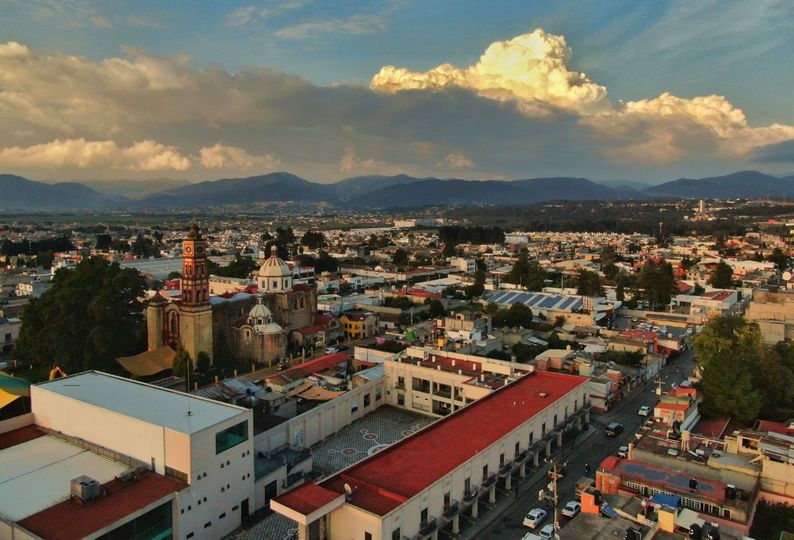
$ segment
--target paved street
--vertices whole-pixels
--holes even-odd
[[[569,444],[554,456],[560,462],[567,462],[567,476],[558,483],[560,507],[574,498],[575,482],[582,476],[593,476],[595,468],[605,457],[615,454],[619,446],[627,445],[645,418],[636,414],[641,405],[653,406],[658,400],[655,382],[650,382],[642,388],[637,390],[607,414],[591,414],[590,433],[586,441],[571,448]],[[480,515],[480,527],[486,521],[491,520],[490,524],[474,533],[464,534],[464,538],[479,538],[520,539],[529,531],[521,525],[525,514],[531,509],[539,506],[538,491],[547,487],[546,473],[550,466],[546,465],[529,477],[527,483],[521,487],[521,493],[517,500],[510,494],[510,505],[506,509],[498,504],[495,511]],[[668,364],[662,371],[663,390],[669,389],[671,384],[683,381],[694,369],[693,351],[690,349]],[[621,422],[625,427],[624,433],[615,438],[608,438],[604,433],[604,426],[611,421]],[[560,516],[561,530],[560,537],[566,539],[565,528],[568,518]],[[591,474],[585,472],[585,463],[591,464]],[[544,523],[552,523],[553,512],[549,516]]]

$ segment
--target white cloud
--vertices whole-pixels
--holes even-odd
[[[201,148],[200,153],[200,162],[203,167],[213,169],[272,169],[280,163],[279,159],[272,154],[258,155],[255,156],[250,154],[244,149],[232,146],[225,146],[217,142],[214,146]]]
[[[99,15],[93,15],[89,17],[90,21],[95,27],[105,29],[114,27],[109,20],[103,16]]]
[[[442,161],[437,164],[437,167],[441,168],[443,167],[455,169],[466,169],[475,167],[475,163],[464,155],[463,153],[449,153]]]
[[[386,92],[395,92],[412,89],[426,89],[437,90],[451,86],[471,89],[483,96],[499,100],[518,100],[524,110],[532,114],[538,114],[538,102],[581,112],[589,112],[601,110],[608,105],[606,88],[593,82],[586,74],[570,70],[567,65],[572,53],[563,36],[548,34],[541,28],[532,32],[518,36],[510,40],[492,43],[476,63],[465,68],[458,68],[450,64],[443,64],[426,72],[414,72],[404,68],[385,66],[372,78],[370,85],[373,89]]]
[[[385,28],[385,20],[382,16],[373,14],[357,14],[345,19],[336,18],[307,22],[282,28],[275,32],[276,36],[283,39],[296,40],[311,38],[326,34],[337,34],[360,35],[376,32]]]
[[[138,141],[128,147],[119,147],[113,140],[89,141],[82,138],[76,139],[57,139],[51,142],[24,147],[14,147],[0,148],[0,166],[41,169],[62,168],[103,168],[136,171],[162,171],[169,170],[182,171],[190,168],[190,161],[174,147],[166,146],[151,140]]]
[[[348,149],[339,161],[339,171],[345,174],[380,171],[384,170],[388,164],[371,158],[362,160],[357,157],[353,149]]]
[[[267,19],[304,6],[308,2],[305,0],[283,0],[279,2],[270,2],[266,7],[258,5],[249,5],[238,7],[227,14],[225,18],[225,24],[234,27],[240,27],[249,25],[259,23]]]

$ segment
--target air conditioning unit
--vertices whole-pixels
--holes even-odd
[[[78,498],[83,501],[88,501],[100,496],[100,485],[98,481],[85,475],[82,475],[71,480],[71,495]]]

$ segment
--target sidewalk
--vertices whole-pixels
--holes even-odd
[[[481,513],[474,524],[462,531],[459,536],[460,540],[469,540],[483,537],[483,531],[492,525],[498,520],[502,520],[508,514],[514,515],[520,505],[522,513],[529,510],[523,498],[528,494],[532,495],[532,500],[537,500],[538,490],[545,489],[548,482],[547,477],[548,467],[542,463],[539,468],[519,483],[518,495],[512,490],[508,493],[502,495],[490,509]],[[595,434],[597,430],[593,428],[591,422],[591,427],[571,442],[556,450],[552,455],[555,456],[578,447]]]

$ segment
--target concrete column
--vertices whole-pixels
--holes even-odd
[[[454,534],[458,534],[460,532],[459,525],[459,515],[455,515],[452,520],[452,531],[450,531]]]
[[[582,429],[583,425],[582,417],[581,416],[577,416],[576,421],[577,429],[580,430]]]
[[[563,435],[562,431],[561,431],[557,433],[557,446],[560,447],[562,446],[562,437]]]
[[[523,461],[519,467],[519,478],[524,478],[526,475],[526,461]]]
[[[438,540],[438,532],[437,530],[433,532],[430,538],[432,539],[430,540]]]
[[[585,413],[585,420],[588,424],[590,421],[590,410],[587,410]]]
[[[552,449],[551,448],[551,440],[550,440],[546,442],[546,457],[549,458],[547,457],[551,456]]]
[[[539,465],[539,454],[536,450],[533,455],[533,465],[534,467],[538,467]]]
[[[474,500],[474,501],[471,508],[471,517],[475,520],[478,516],[478,510],[479,500],[478,498]]]
[[[505,478],[505,489],[507,490],[511,490],[512,474],[508,474]]]
[[[298,524],[298,540],[309,540],[309,536],[308,525]]]
[[[489,487],[489,503],[493,504],[494,503],[496,502],[496,485],[495,483]]]

